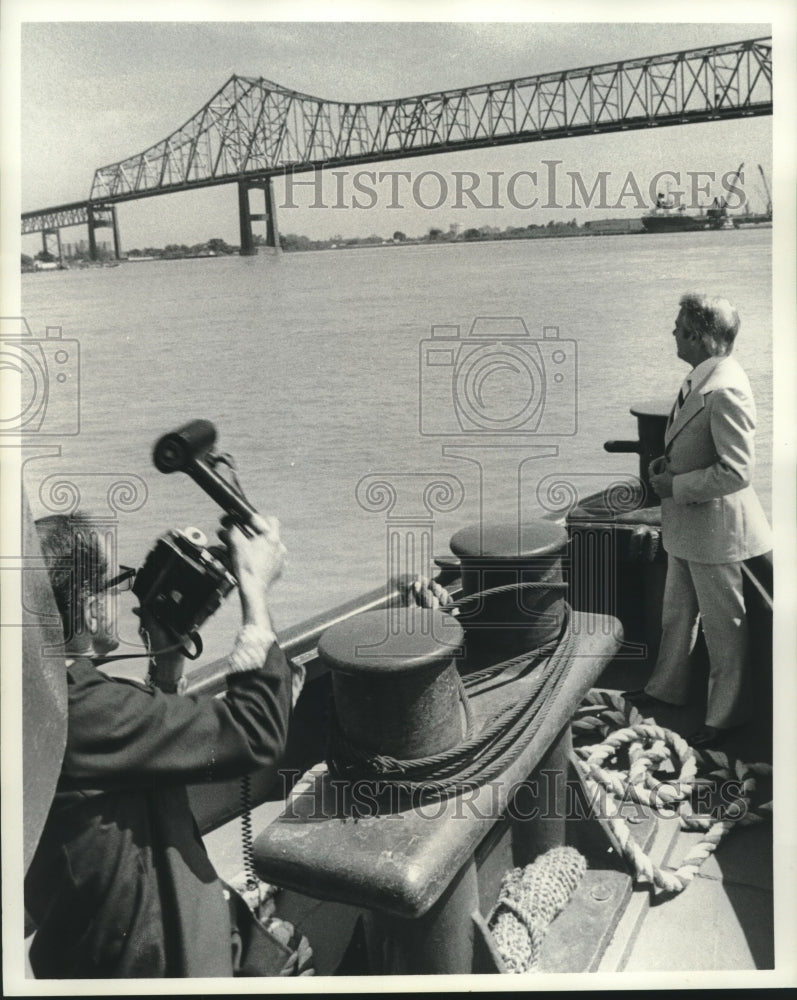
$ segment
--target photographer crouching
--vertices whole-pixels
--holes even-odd
[[[56,793],[25,883],[25,906],[36,927],[29,958],[36,978],[188,977],[234,975],[230,906],[226,894],[202,844],[189,803],[186,784],[243,776],[259,768],[275,774],[285,745],[292,700],[292,670],[275,640],[269,609],[269,590],[280,574],[285,557],[277,521],[252,514],[244,530],[225,516],[219,535],[239,590],[243,622],[226,662],[227,691],[220,697],[176,694],[183,667],[183,652],[175,647],[173,634],[144,606],[139,610],[141,631],[152,657],[147,683],[112,678],[98,669],[112,646],[104,626],[105,594],[114,583],[90,520],[77,515],[44,518],[36,524],[64,630],[68,692],[67,742]]]

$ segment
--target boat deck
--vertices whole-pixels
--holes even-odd
[[[681,894],[665,899],[657,898],[646,883],[634,885],[622,860],[603,842],[597,851],[586,852],[591,870],[581,889],[583,899],[575,898],[552,924],[543,949],[539,972],[643,972],[752,971],[774,969],[773,849],[771,823],[767,822],[733,829]],[[308,938],[314,950],[318,975],[365,974],[355,947],[345,954],[360,912],[351,906],[319,901],[285,889],[277,898],[277,914],[295,923]],[[675,820],[653,820],[633,832],[643,838],[651,860],[660,866],[677,866],[703,834],[680,830]],[[227,827],[205,836],[210,856],[223,878],[234,879],[243,866],[240,845]],[[729,755],[750,762],[771,760],[769,730],[765,721],[747,728],[728,749]],[[612,663],[600,681],[603,688],[614,693],[643,684],[650,668],[637,662]],[[665,707],[652,716],[655,722],[686,736],[701,724],[703,709],[698,697],[689,710]],[[260,831],[280,813],[283,804],[269,801],[253,811],[253,829]],[[617,911],[608,919],[595,902],[603,891]],[[586,927],[591,922],[602,927]]]
[[[647,889],[640,888],[635,893],[597,970],[601,972],[753,971],[774,968],[773,873],[771,826],[744,827],[731,833],[715,855],[707,860],[684,892],[657,905],[651,905]],[[679,861],[700,837],[699,833],[678,831],[671,837],[666,830],[662,845],[662,862]],[[651,853],[657,854],[658,843]]]
[[[771,822],[735,827],[702,866],[686,889],[676,896],[654,903],[647,885],[636,888],[598,967],[599,972],[755,971],[774,968],[773,832]],[[771,718],[767,712],[757,712],[753,722],[721,747],[728,757],[750,763],[772,762]],[[660,821],[648,853],[659,866],[677,866],[703,837],[700,832],[680,830],[674,821]],[[686,737],[703,723],[704,703],[699,692],[705,689],[705,675],[698,668],[691,708],[663,706],[647,713],[660,725]],[[615,664],[604,674],[603,683],[618,692],[643,685],[650,671],[650,665]],[[772,787],[761,787],[763,800],[770,797]],[[762,691],[761,704],[769,704],[769,691]]]

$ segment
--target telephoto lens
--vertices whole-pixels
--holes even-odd
[[[191,463],[205,455],[216,441],[216,429],[210,421],[196,418],[177,430],[162,436],[154,446],[153,461],[157,469],[165,474],[177,471],[185,471]]]

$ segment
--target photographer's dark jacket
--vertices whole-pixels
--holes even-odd
[[[222,697],[172,695],[103,674],[88,660],[78,659],[68,667],[68,735],[60,781],[38,848],[25,880],[26,908],[38,927],[30,952],[31,965],[37,978],[97,978],[232,975],[229,915],[222,887],[204,849],[188,803],[186,784],[236,777],[261,767],[275,773],[286,741],[291,695],[290,670],[277,644],[273,644],[264,669],[228,676],[228,689]]]

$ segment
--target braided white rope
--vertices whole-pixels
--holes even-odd
[[[730,779],[731,771],[727,756],[715,750],[700,754],[675,732],[642,720],[636,708],[626,709],[624,700],[611,692],[591,691],[577,712],[572,725],[574,736],[598,730],[604,734],[604,742],[575,750],[572,758],[581,771],[586,791],[599,814],[605,817],[623,856],[631,865],[637,882],[645,881],[666,892],[675,894],[683,891],[729,832],[738,826],[761,822],[771,816],[771,801],[753,813],[750,803],[756,788],[756,775],[771,776],[772,770],[769,764],[748,764],[738,760],[733,762],[733,772],[739,785],[739,793],[732,797],[721,817],[695,814],[690,800],[699,783]],[[656,866],[633,837],[621,811],[621,805],[630,801],[638,802],[653,809],[663,818],[679,817],[681,829],[703,831],[704,835],[674,870]],[[627,773],[607,769],[604,765],[626,747],[629,764]],[[673,766],[677,772],[672,780],[663,781],[654,777],[664,766]],[[714,770],[698,778],[699,765],[708,759]]]

